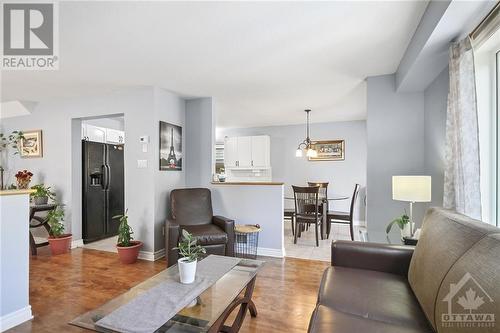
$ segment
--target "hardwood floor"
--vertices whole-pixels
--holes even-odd
[[[165,269],[165,261],[161,260],[154,262],[140,261],[133,265],[123,265],[119,263],[116,254],[80,248],[73,250],[69,254],[51,257],[47,248],[39,248],[38,256],[30,259],[30,298],[34,319],[6,332],[87,332],[89,331],[66,324],[79,315],[97,307],[127,290],[142,281]],[[255,319],[247,316],[240,332],[306,332],[310,316],[316,303],[317,293],[322,273],[330,263],[326,262],[289,258],[284,259],[266,258],[258,258],[265,260],[266,264],[258,276],[253,298],[258,310],[258,315]]]

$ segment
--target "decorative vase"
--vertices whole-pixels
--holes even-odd
[[[20,189],[27,189],[29,188],[30,180],[22,179],[17,179],[17,188]]]
[[[49,244],[52,255],[56,255],[63,254],[68,252],[71,246],[72,234],[65,234],[58,237],[49,236],[48,239]]]
[[[122,246],[116,245],[121,263],[126,264],[132,264],[136,262],[139,254],[140,248],[142,247],[143,243],[139,241],[131,241],[130,243],[131,245],[126,247]]]
[[[46,196],[42,197],[34,197],[33,200],[35,205],[46,205],[48,202],[48,197]]]
[[[412,235],[411,234],[410,223],[407,223],[401,231],[401,237],[402,239],[407,238],[411,238]],[[413,231],[415,226],[415,225],[413,222]]]
[[[190,284],[194,282],[196,273],[197,261],[193,261],[189,262],[187,258],[181,258],[179,259],[178,260],[178,265],[180,278],[180,282],[183,284]]]

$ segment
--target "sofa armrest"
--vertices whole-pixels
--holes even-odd
[[[167,259],[167,268],[177,263],[178,257],[178,250],[175,250],[172,248],[177,247],[179,241],[180,233],[180,226],[176,223],[171,220],[167,219],[165,225],[165,248]]]
[[[410,263],[414,248],[413,246],[394,245],[364,242],[342,241],[333,241],[331,248],[331,262],[332,266],[338,266],[361,269],[371,270],[407,276]]]
[[[228,239],[228,241],[226,245],[226,256],[230,256],[233,257],[234,255],[234,240],[235,236],[234,231],[234,224],[235,224],[234,220],[221,216],[213,216],[213,224],[214,224],[226,232]]]

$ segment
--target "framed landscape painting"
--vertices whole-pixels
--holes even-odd
[[[171,171],[181,171],[182,169],[183,152],[182,151],[182,127],[172,124],[166,122],[160,121],[159,131],[160,143],[160,164],[159,166],[160,170]]]
[[[314,141],[312,144],[313,149],[317,150],[317,157],[309,157],[309,161],[341,161],[345,159],[345,140],[329,140],[327,141]]]
[[[32,131],[23,131],[24,138],[19,142],[20,148],[20,156],[23,158],[35,158],[43,156],[43,151],[42,130],[34,130]]]

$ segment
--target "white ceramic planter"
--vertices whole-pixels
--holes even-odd
[[[186,258],[182,258],[178,259],[178,265],[180,278],[180,282],[184,284],[190,284],[194,282],[195,278],[196,271],[197,261],[189,262],[188,263]]]
[[[404,228],[405,229],[401,229],[401,238],[408,237],[406,238],[411,237],[410,225],[411,224],[407,223]],[[415,230],[415,223],[413,223],[413,230]]]

